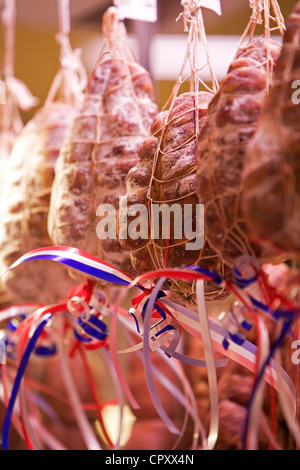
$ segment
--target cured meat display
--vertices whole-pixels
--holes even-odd
[[[300,203],[300,0],[285,23],[277,0],[249,0],[249,22],[232,54],[233,36],[220,38],[224,24],[215,38],[206,36],[203,9],[210,9],[209,27],[217,30],[219,21],[227,20],[231,35],[239,33],[235,15],[248,11],[232,2],[192,0],[172,0],[180,4],[187,49],[182,61],[177,52],[183,37],[163,37],[174,10],[167,10],[167,23],[160,22],[165,13],[156,1],[113,0],[113,6],[95,5],[102,18],[102,48],[98,60],[91,58],[96,49],[89,38],[82,51],[71,47],[71,20],[84,20],[84,28],[91,23],[91,1],[70,8],[69,0],[58,0],[59,31],[55,38],[60,50],[58,71],[40,109],[24,121],[19,109],[27,110],[37,103],[24,85],[14,78],[12,54],[16,0],[4,0],[4,14],[7,43],[3,74],[7,102],[0,106],[0,304],[0,443],[2,450],[104,450],[105,464],[138,463],[133,450],[151,450],[150,463],[195,463],[200,450],[300,450],[300,273],[299,269]],[[130,450],[133,457],[124,457],[117,451]],[[81,42],[81,26],[72,37]],[[176,451],[172,456],[153,451]],[[167,58],[168,44],[176,44]],[[171,71],[178,60],[182,69]]]

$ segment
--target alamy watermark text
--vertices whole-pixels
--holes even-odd
[[[185,246],[186,250],[198,250],[202,248],[204,241],[204,204],[186,204],[182,205],[177,203],[171,204],[149,204],[149,206],[142,204],[135,204],[128,206],[126,197],[119,197],[119,204],[120,208],[119,215],[114,205],[110,204],[102,204],[98,206],[96,214],[100,219],[96,228],[97,237],[102,240],[110,239],[131,240],[168,240],[179,241],[186,240]]]

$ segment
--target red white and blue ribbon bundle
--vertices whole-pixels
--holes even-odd
[[[88,449],[101,449],[100,445],[92,430],[81,404],[69,371],[64,351],[63,340],[67,324],[72,326],[76,346],[84,359],[84,351],[91,349],[101,349],[112,370],[121,419],[126,398],[133,409],[139,406],[124,376],[119,360],[121,355],[137,352],[144,363],[146,382],[156,410],[169,431],[179,438],[184,433],[189,415],[194,421],[194,437],[191,448],[213,449],[217,441],[219,421],[218,412],[217,368],[226,366],[228,359],[232,359],[255,373],[255,381],[249,404],[243,439],[244,448],[257,448],[256,434],[262,402],[264,383],[268,383],[278,392],[287,424],[296,442],[300,445],[299,428],[295,418],[296,393],[294,384],[286,372],[274,358],[284,338],[290,334],[292,325],[299,314],[299,309],[287,299],[284,308],[273,309],[271,304],[254,296],[251,287],[258,282],[261,272],[256,262],[250,259],[242,260],[236,267],[234,280],[230,282],[213,273],[195,266],[182,269],[166,269],[147,273],[135,279],[97,258],[77,249],[68,247],[46,247],[27,253],[15,262],[9,269],[17,269],[21,264],[38,259],[43,259],[58,262],[78,271],[86,276],[87,282],[71,291],[68,298],[59,305],[46,306],[34,305],[15,306],[0,312],[1,322],[19,318],[18,326],[8,323],[11,336],[6,341],[6,354],[10,354],[18,335],[22,338],[19,351],[19,359],[9,398],[6,390],[6,411],[2,435],[3,448],[8,449],[9,434],[12,421],[19,428],[29,448],[40,448],[27,421],[27,428],[19,409],[17,417],[14,410],[18,397],[22,392],[25,371],[33,353],[45,357],[55,354],[59,345],[66,384],[78,426]],[[231,311],[233,321],[219,323],[209,319],[206,311],[204,291],[204,281],[211,281],[232,291],[241,305],[252,313],[260,329],[261,339],[266,337],[264,326],[258,314],[262,313],[277,322],[280,327],[278,338],[271,347],[261,340],[257,347],[239,333],[239,326],[249,331],[251,326],[238,311]],[[208,435],[197,416],[196,401],[183,369],[184,364],[207,368],[210,396],[211,419]],[[198,313],[174,302],[161,288],[168,277],[196,282]],[[160,380],[169,392],[187,410],[181,428],[175,425],[164,409],[154,384],[154,376]],[[200,340],[204,346],[205,360],[185,356],[181,350],[181,329]],[[156,351],[180,379],[182,391],[151,365],[150,350]],[[92,282],[100,279],[120,288],[120,294],[114,305],[106,305],[104,298],[95,289]],[[140,340],[126,349],[120,351],[117,346],[117,325],[121,326],[123,333],[132,339],[132,335]],[[127,312],[120,306],[130,288],[139,289],[142,293],[132,301],[133,307]],[[60,314],[67,318],[60,333],[51,327],[52,320]],[[120,448],[120,432],[117,441],[112,443],[102,422],[102,429],[110,448]],[[47,443],[54,448],[65,448],[52,437],[46,436]],[[144,287],[143,282],[157,280],[154,288]],[[224,355],[224,359],[214,360],[214,350]],[[100,423],[102,419],[100,406],[94,393]],[[111,320],[108,328],[106,320],[109,315]],[[279,447],[273,435],[274,446]],[[89,386],[95,387],[90,379]],[[231,328],[235,321],[237,327]]]

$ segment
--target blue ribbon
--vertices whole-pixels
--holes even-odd
[[[24,260],[23,262],[41,259],[47,259],[53,261],[59,262],[68,266],[75,269],[79,270],[84,273],[98,278],[105,281],[116,284],[121,285],[127,285],[131,284],[128,281],[121,279],[116,275],[102,271],[101,269],[90,266],[75,260],[69,259],[62,256],[54,255],[41,254],[30,257],[30,260]],[[138,285],[135,287],[139,287]]]
[[[55,355],[57,352],[57,347],[55,343],[53,343],[50,347],[42,346],[36,346],[34,350],[34,354],[38,356],[45,357],[49,357]]]
[[[14,325],[13,321],[11,321],[7,324],[7,328],[11,331],[13,332],[14,331],[18,328],[16,327],[18,326]],[[20,317],[20,322],[21,322],[26,319],[26,315],[24,314],[19,315]]]
[[[166,332],[171,330],[175,330],[175,329],[172,325],[168,325],[166,326],[155,334],[155,337],[157,337]]]
[[[281,309],[274,310],[257,300],[251,296],[249,296],[249,297],[251,301],[254,306],[268,314],[277,320],[281,318],[284,318],[289,319],[296,314],[299,313],[299,310],[279,310]]]
[[[130,310],[128,313],[128,314],[132,316],[134,318],[136,326],[137,332],[140,334],[141,333],[140,330],[137,318],[136,317]]]
[[[233,334],[229,333],[228,336],[234,343],[240,346],[242,346],[245,342],[245,338],[238,334]],[[222,343],[225,350],[228,350],[230,344],[227,338],[228,337],[225,337]]]
[[[87,338],[79,334],[76,330],[74,327],[74,333],[77,339],[82,342],[86,343],[91,342],[92,338],[96,339],[100,341],[104,341],[108,335],[108,330],[106,324],[93,315],[92,314],[86,322],[79,317],[76,324],[82,328],[86,334],[90,336],[90,338]]]
[[[107,327],[104,323],[94,316],[91,316],[87,322],[86,322],[79,318],[77,321],[78,325],[83,329],[85,333],[93,338],[98,340],[100,341],[104,341],[108,335],[108,332]],[[90,324],[94,325],[97,328],[93,328]]]
[[[259,273],[256,274],[252,277],[248,279],[244,279],[242,276],[241,272],[235,267],[234,268],[234,281],[237,286],[243,289],[247,287],[253,283],[258,279],[259,275]]]
[[[9,402],[4,419],[2,434],[2,445],[4,450],[9,450],[9,435],[12,415],[16,399],[18,394],[22,379],[24,375],[30,356],[36,346],[36,344],[45,327],[52,318],[53,315],[48,313],[43,316],[40,320],[33,334],[29,340],[27,346],[21,359],[13,386]]]
[[[265,370],[272,358],[277,349],[279,348],[283,340],[289,331],[293,323],[293,319],[289,319],[291,320],[284,325],[280,334],[270,349],[269,354],[262,367],[258,375],[255,383],[251,393],[247,408],[247,412],[242,438],[243,450],[247,450],[246,449],[247,442],[246,442],[250,418],[250,415],[254,400],[258,387],[264,376]]]
[[[6,353],[7,357],[12,359],[16,359],[16,355],[13,352],[13,348],[15,347],[16,343],[12,342],[9,338],[5,337],[4,339],[4,343],[6,348]]]
[[[35,355],[45,357],[49,357],[55,355],[57,351],[57,347],[55,343],[52,344],[52,345],[48,347],[44,346],[36,346],[34,350]],[[18,328],[11,320],[7,325],[8,330],[9,330],[13,332]],[[14,347],[15,343],[11,342],[10,340],[6,338],[5,341],[6,346],[10,346]],[[7,351],[7,356],[13,359],[16,359],[16,357],[13,353],[8,350]],[[20,314],[20,323],[28,317],[24,314]]]
[[[252,324],[248,322],[245,319],[241,324],[242,328],[246,330],[246,331],[250,331],[252,328]]]
[[[83,343],[88,343],[92,342],[92,338],[90,337],[85,337],[81,335],[77,332],[75,328],[74,327],[73,332],[77,340]]]
[[[221,276],[217,274],[205,269],[198,266],[186,266],[185,269],[189,269],[195,271],[196,271],[207,276],[211,277],[213,282],[214,281],[217,284],[221,284],[223,280]]]
[[[244,344],[245,340],[245,338],[244,338],[238,334],[233,334],[229,333],[229,336],[232,341],[236,344],[240,346]]]
[[[154,305],[155,309],[160,315],[163,319],[166,319],[166,312],[159,306],[158,306],[156,302]],[[144,319],[146,312],[146,310],[149,300],[148,298],[147,301],[144,303],[142,311],[142,317],[144,321]],[[159,299],[166,296],[166,295],[163,291],[159,291],[158,296],[157,294],[157,299]]]

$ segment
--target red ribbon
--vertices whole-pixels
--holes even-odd
[[[84,284],[82,284],[78,285],[69,290],[68,295],[69,298],[75,297],[79,297],[85,301],[87,303],[89,303],[91,299],[93,293],[93,289],[94,287],[93,282],[89,279],[88,278]]]
[[[152,294],[153,288],[149,288],[151,289],[144,289],[143,293],[132,299],[131,298],[131,303],[133,307],[137,310],[137,309],[142,301],[144,300],[144,298]]]

